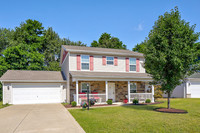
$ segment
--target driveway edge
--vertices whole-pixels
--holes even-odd
[[[74,121],[75,126],[81,131],[79,132],[85,133],[85,132],[78,122],[76,120],[66,108],[62,105],[65,110],[69,115],[69,117],[70,117],[72,121]]]

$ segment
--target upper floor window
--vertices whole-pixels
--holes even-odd
[[[81,55],[81,69],[84,70],[89,70],[89,55]]]
[[[136,93],[137,92],[137,88],[136,83],[130,83],[130,93]]]
[[[136,71],[136,58],[130,58],[129,60],[130,64],[129,62],[130,68],[129,66],[130,70],[131,71]]]
[[[110,57],[108,56],[106,57],[107,63],[107,65],[113,65],[114,63],[114,57]]]

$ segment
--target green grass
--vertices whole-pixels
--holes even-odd
[[[189,132],[193,133],[196,132],[200,132],[200,99],[171,99],[171,108],[182,109],[187,110],[189,114],[173,114],[157,112],[153,111],[154,108],[162,107],[166,107],[166,99],[165,102],[161,104],[153,105],[130,106],[109,107],[101,108],[93,108],[88,111],[86,110],[84,111],[80,109],[73,110],[69,110],[70,112],[83,128],[87,132],[95,133],[98,132],[114,132],[112,133],[121,132],[137,132],[141,133],[148,132],[166,132],[171,133],[182,132],[180,133]]]
[[[62,105],[69,105],[69,103],[67,103],[63,102]]]
[[[1,102],[0,100],[0,109],[6,107],[10,105],[8,104],[3,104],[2,100]]]

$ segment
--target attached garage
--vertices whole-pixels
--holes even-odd
[[[2,82],[3,86],[3,103],[16,104],[34,104],[53,103],[59,103],[66,102],[66,81],[63,76],[61,72],[55,71],[23,71],[13,70],[9,70],[1,77],[0,81]]]
[[[192,95],[189,97],[194,98],[200,98],[200,83],[191,82],[188,88],[188,93]]]

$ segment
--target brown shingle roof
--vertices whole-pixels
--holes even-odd
[[[104,54],[120,55],[129,56],[136,56],[143,57],[143,54],[141,53],[136,52],[128,50],[117,49],[105,48],[89,47],[81,46],[77,46],[63,45],[63,46],[67,51],[87,53]]]
[[[96,78],[114,78],[118,79],[121,78],[119,79],[126,78],[150,78],[150,79],[152,78],[148,75],[150,74],[144,73],[133,73],[117,72],[93,72],[77,71],[70,71],[70,75],[71,74],[73,78],[80,77]]]
[[[60,71],[39,71],[23,70],[8,70],[0,79],[0,81],[6,81],[11,80],[16,81],[14,80],[19,81],[19,80],[26,81],[61,81],[65,80],[64,76],[63,75]]]

